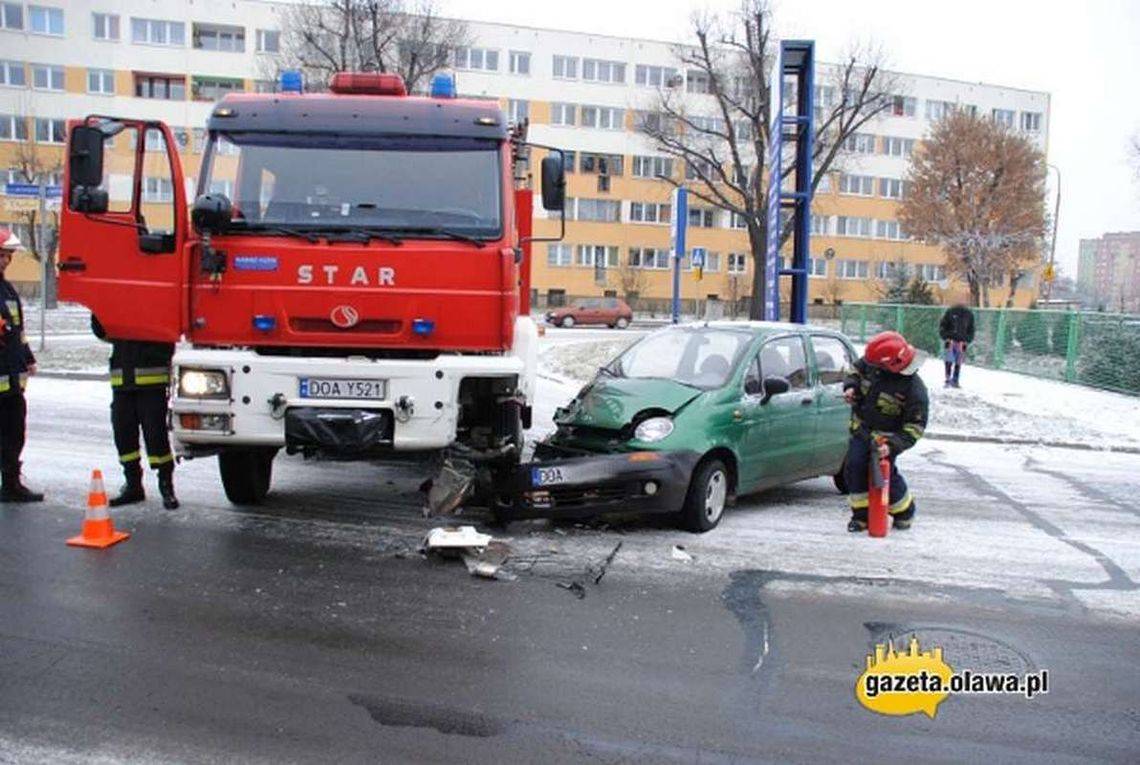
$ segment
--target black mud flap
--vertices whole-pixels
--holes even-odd
[[[347,457],[363,455],[391,446],[393,438],[393,416],[391,411],[370,409],[328,408],[292,408],[287,410],[285,417],[285,437],[287,450],[291,452],[317,450],[326,454]]]

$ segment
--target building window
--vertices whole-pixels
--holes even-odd
[[[132,17],[131,21],[132,43],[180,47],[185,44],[184,34],[186,29],[182,22],[176,22]]]
[[[698,180],[711,179],[716,177],[712,171],[711,164],[702,159],[688,159],[685,164],[685,176],[686,180]]]
[[[671,222],[671,205],[664,203],[652,203],[630,202],[630,222],[667,224]]]
[[[819,278],[826,277],[827,273],[827,261],[822,258],[809,258],[807,271],[809,278]]]
[[[51,90],[60,91],[64,90],[64,70],[62,66],[35,65],[32,65],[33,81],[33,87],[42,90]]]
[[[623,175],[623,155],[596,154],[592,153],[582,153],[579,167],[582,173],[596,173],[602,175],[610,175],[619,176]]]
[[[621,222],[621,201],[615,200],[582,198],[578,200],[577,215],[576,219],[580,221],[607,222]]]
[[[256,51],[266,53],[275,53],[280,51],[280,31],[276,30],[256,29]]]
[[[548,244],[547,265],[554,267],[567,267],[571,265],[571,244]]]
[[[581,125],[585,127],[614,130],[624,130],[624,110],[617,108],[590,106],[583,106]]]
[[[154,129],[146,130],[145,139],[145,151],[150,152],[166,152],[166,144],[164,135],[160,130]]]
[[[166,100],[185,100],[185,79],[180,76],[150,75],[145,74],[135,74],[135,97]]]
[[[708,116],[693,115],[687,118],[694,131],[715,134],[718,136],[725,135],[725,125],[724,120],[718,117]]]
[[[23,62],[9,61],[0,61],[0,85],[14,87],[26,87],[27,83],[25,66]]]
[[[22,115],[0,114],[0,140],[11,141],[26,141],[28,138],[28,129],[26,120]]]
[[[28,10],[30,31],[36,34],[59,36],[64,36],[64,18],[62,9],[32,5],[28,5]]]
[[[470,47],[458,47],[455,52],[455,66],[460,69],[494,71],[498,71],[498,50]]]
[[[813,100],[813,105],[815,109],[830,109],[835,102],[835,88],[832,86],[817,86],[814,87]]]
[[[711,85],[709,77],[706,72],[698,70],[690,70],[687,72],[686,87],[687,92],[692,93],[699,93],[703,94],[711,92]]]
[[[529,102],[525,100],[510,99],[508,102],[508,113],[509,121],[518,124],[529,118]]]
[[[873,196],[874,192],[874,178],[870,176],[866,176],[842,174],[840,176],[839,192],[842,194],[848,194],[864,196]]]
[[[35,123],[35,140],[39,143],[43,143],[64,144],[66,136],[65,120],[61,119],[40,118],[36,118]]]
[[[655,87],[673,87],[678,84],[679,74],[677,68],[643,65],[636,65],[635,70],[635,84],[642,86]]]
[[[868,262],[861,260],[835,260],[838,279],[867,279],[869,272]]]
[[[815,235],[821,235],[826,236],[829,232],[829,216],[816,215],[812,214],[810,219],[811,227],[811,233]]]
[[[227,52],[245,52],[245,27],[202,24],[196,22],[193,26],[193,47],[196,49]]]
[[[653,135],[659,135],[672,136],[677,134],[677,119],[658,112],[635,112],[635,125],[637,129]]]
[[[1041,121],[1042,117],[1041,113],[1033,112],[1021,112],[1021,130],[1031,132],[1039,132],[1041,129]]]
[[[896,95],[891,97],[891,109],[890,113],[896,116],[914,117],[916,115],[917,103],[917,98],[897,95]]]
[[[579,245],[577,251],[577,259],[576,264],[580,266],[591,266],[604,268],[609,267],[618,267],[618,247],[601,245]]]
[[[832,190],[832,173],[827,173],[819,177],[819,181],[816,190],[817,193],[830,193]]]
[[[530,76],[530,65],[531,53],[522,51],[509,51],[509,72],[512,74]]]
[[[746,253],[728,253],[727,270],[729,274],[742,274],[746,272],[748,256]]]
[[[871,237],[872,226],[870,218],[859,217],[837,216],[837,236],[863,237],[867,238]]]
[[[884,137],[882,153],[890,156],[911,157],[913,154],[915,143],[914,139],[909,139],[888,136]]]
[[[563,150],[562,154],[563,158],[563,162],[564,172],[570,174],[575,172],[576,160],[577,153],[574,151],[567,151]]]
[[[635,268],[664,270],[669,268],[669,254],[668,250],[657,248],[630,248],[628,262],[631,267]]]
[[[587,58],[582,60],[582,80],[589,82],[612,83],[625,83],[625,63]]]
[[[195,76],[192,80],[192,96],[195,101],[215,101],[232,92],[243,92],[245,83],[239,79],[232,79],[201,77]]]
[[[730,212],[729,227],[733,229],[738,229],[743,230],[748,228],[748,220],[746,216],[736,212]]]
[[[875,146],[875,136],[871,134],[859,133],[852,133],[846,140],[844,145],[846,150],[853,153],[862,154],[873,154]]]
[[[932,121],[937,121],[942,119],[952,113],[956,108],[956,104],[952,102],[929,100],[926,103],[926,118]]]
[[[87,92],[93,94],[114,95],[114,74],[113,70],[98,69],[88,69],[87,76]]]
[[[993,122],[1008,128],[1013,128],[1015,121],[1015,112],[1012,110],[998,109],[996,108],[992,110],[991,115]]]
[[[885,239],[900,241],[906,238],[900,223],[898,221],[876,220],[876,238]]]
[[[899,179],[885,178],[879,178],[879,195],[885,198],[900,199],[903,195],[903,181]]]
[[[575,219],[576,199],[569,197],[564,198],[563,210],[545,210],[546,217],[549,219],[558,220],[564,215],[567,221],[571,221]],[[541,206],[537,206],[533,209],[537,210],[541,209]]]
[[[643,178],[671,178],[673,174],[673,159],[664,157],[642,156],[636,155],[632,157],[633,165],[632,173],[634,177]]]
[[[555,78],[576,79],[578,76],[578,68],[579,58],[556,55],[553,58],[553,75]]]
[[[921,264],[919,267],[919,274],[925,281],[932,282],[947,282],[947,277],[945,266],[930,264]]]
[[[706,228],[714,228],[714,210],[710,208],[689,207],[688,212],[688,224],[691,227]]]
[[[173,201],[173,184],[171,179],[164,177],[144,177],[143,202],[168,202]]]
[[[553,103],[551,106],[551,125],[560,125],[573,126],[576,122],[576,106],[572,104],[562,103]]]
[[[120,40],[120,16],[116,14],[93,13],[93,35],[95,40],[116,41]]]
[[[0,29],[19,30],[23,30],[24,26],[23,17],[23,7],[21,3],[9,2],[0,3]]]

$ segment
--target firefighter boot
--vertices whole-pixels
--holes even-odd
[[[5,470],[2,477],[2,487],[0,487],[0,502],[26,503],[35,502],[42,502],[45,494],[38,492],[34,492],[22,484],[20,476],[20,466],[18,462],[13,469]]]
[[[108,503],[112,508],[141,502],[145,500],[145,495],[142,480],[142,469],[140,463],[136,461],[123,464],[125,483],[117,496],[110,498]]]
[[[158,473],[159,490],[163,501],[163,507],[168,510],[178,509],[180,504],[174,492],[173,478],[174,466],[171,462],[160,466]]]

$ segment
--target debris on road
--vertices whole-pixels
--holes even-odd
[[[601,580],[605,575],[608,568],[621,548],[623,543],[620,540],[610,553],[601,561],[597,563],[588,563],[586,569],[587,576],[590,577],[595,585],[599,584]]]
[[[434,551],[451,550],[456,551],[474,548],[477,552],[488,546],[493,539],[490,535],[478,532],[474,526],[467,525],[458,527],[437,527],[430,530],[424,541],[423,548],[427,551]]]
[[[425,553],[435,553],[444,557],[460,557],[471,575],[477,577],[507,581],[517,581],[516,575],[502,568],[503,563],[511,556],[511,549],[506,543],[494,540],[492,536],[479,532],[472,525],[458,527],[435,527],[426,536],[421,551]]]
[[[436,478],[421,483],[421,490],[426,489],[427,495],[423,513],[425,517],[456,514],[460,509],[463,502],[473,494],[475,483],[475,470],[468,460],[445,459]]]
[[[671,554],[672,559],[687,562],[693,562],[694,560],[693,556],[686,552],[685,548],[680,545],[674,545]]]
[[[576,580],[571,582],[556,582],[557,586],[571,592],[579,599],[584,599],[586,595],[585,587],[582,582]]]

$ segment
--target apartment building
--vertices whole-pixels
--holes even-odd
[[[1140,232],[1107,233],[1098,239],[1085,239],[1080,241],[1080,255],[1078,265],[1078,285],[1083,293],[1093,296],[1098,306],[1110,312],[1129,313],[1140,313]]]
[[[471,21],[471,46],[455,51],[454,68],[461,96],[497,99],[513,120],[529,119],[531,140],[566,149],[568,177],[567,233],[561,243],[535,245],[533,281],[537,305],[583,296],[636,295],[643,307],[664,306],[672,292],[670,233],[673,220],[672,186],[657,176],[686,177],[684,164],[664,155],[634,127],[640,117],[655,110],[661,87],[681,88],[697,112],[710,99],[700,73],[684,70],[671,43]],[[251,0],[196,0],[192,3],[155,3],[150,0],[0,2],[0,169],[9,181],[20,181],[17,159],[33,149],[48,170],[60,166],[65,119],[93,113],[162,119],[174,129],[185,174],[195,179],[205,139],[203,128],[213,101],[228,92],[272,89],[284,4]],[[896,218],[910,156],[933,122],[950,109],[968,109],[1022,130],[1044,151],[1048,145],[1049,97],[1048,93],[899,73],[900,91],[891,109],[851,138],[845,158],[823,179],[813,205],[809,298],[818,303],[875,299],[896,263],[905,262],[942,290],[953,292],[940,250],[908,239]],[[730,214],[690,199],[687,245],[709,252],[701,280],[683,259],[682,299],[739,304],[750,292],[753,266],[743,225]],[[833,66],[818,65],[815,99],[825,109],[838,98]],[[170,180],[159,175],[148,181],[143,196],[150,202],[167,202]],[[557,232],[558,223],[539,210],[535,229],[544,236]],[[1036,275],[1022,282],[1018,305],[1027,304],[1038,288]],[[13,265],[13,278],[36,282],[35,269],[24,262]],[[6,200],[0,218],[20,224],[19,204]]]

